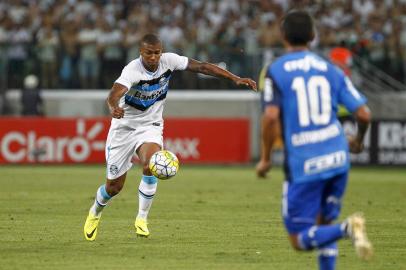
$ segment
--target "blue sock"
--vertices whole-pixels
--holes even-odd
[[[103,209],[107,204],[108,202],[112,197],[107,193],[105,185],[101,185],[97,191],[94,203],[90,209],[90,211],[93,215],[98,216],[100,216]]]
[[[300,247],[304,250],[310,250],[316,248],[321,248],[334,242],[337,240],[342,238],[346,236],[345,227],[343,224],[335,224],[332,225],[313,226],[309,228],[304,230],[298,234],[298,238]]]
[[[335,270],[336,260],[338,253],[337,243],[333,242],[332,244],[326,245],[319,249],[318,254],[318,256],[319,270]]]

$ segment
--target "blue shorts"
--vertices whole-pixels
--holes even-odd
[[[347,173],[337,175],[327,180],[315,181],[304,183],[294,183],[285,181],[283,191],[282,212],[285,226],[289,234],[296,234],[305,229],[316,224],[319,213],[324,221],[332,221],[338,218],[341,208],[341,202],[346,186],[348,177],[348,173]]]

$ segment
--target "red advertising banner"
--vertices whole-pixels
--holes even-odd
[[[78,119],[73,118],[0,118],[0,163],[99,163],[104,162],[104,151],[106,135],[110,124],[110,120],[106,118]]]
[[[249,161],[250,157],[250,153],[249,144],[250,140],[249,133],[249,119],[165,119],[164,142],[165,148],[173,152],[177,155],[181,162],[198,163],[245,163]]]
[[[104,153],[105,141],[110,124],[110,118],[12,118],[0,118],[0,164],[15,163],[105,163]],[[164,140],[165,148],[175,153],[182,163],[243,163],[248,162],[250,157],[249,142],[249,119],[210,119],[190,118],[188,119],[165,119]]]

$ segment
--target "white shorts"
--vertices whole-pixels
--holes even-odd
[[[162,148],[163,142],[163,130],[162,126],[157,126],[151,125],[145,126],[135,129],[120,125],[112,125],[110,128],[107,139],[105,152],[106,156],[106,167],[107,165],[106,175],[107,179],[111,180],[116,179],[128,171],[133,166],[132,159],[135,154],[136,156],[136,150],[144,143],[149,142],[159,144]]]

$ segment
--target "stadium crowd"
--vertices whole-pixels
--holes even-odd
[[[404,55],[406,51],[406,0],[294,0],[290,1],[280,0],[109,0],[100,1],[73,0],[2,0],[0,4],[0,88],[21,88],[24,76],[33,72],[39,76],[42,88],[109,88],[125,64],[138,56],[138,41],[147,32],[157,32],[163,41],[166,50],[204,61],[227,64],[227,68],[234,73],[256,78],[262,66],[278,53],[281,43],[279,32],[279,21],[284,11],[294,8],[307,8],[318,20],[317,30],[319,34],[312,46],[317,49],[327,50],[336,46],[345,46],[359,56],[382,68],[398,80],[405,81],[404,66]],[[203,83],[211,80],[183,80],[174,80],[174,88],[210,88],[212,85]],[[223,85],[214,85],[217,89]]]

